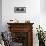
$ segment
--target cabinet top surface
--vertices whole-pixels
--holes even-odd
[[[35,24],[33,23],[6,23],[9,24]]]

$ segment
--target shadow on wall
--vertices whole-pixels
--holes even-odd
[[[46,14],[46,0],[40,0],[40,9],[41,13]]]
[[[2,26],[2,0],[0,0],[0,31],[2,31],[2,28],[1,30]]]

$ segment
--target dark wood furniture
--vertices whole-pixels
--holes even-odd
[[[33,23],[6,23],[10,26],[8,27],[9,29],[10,32],[11,30],[12,36],[13,41],[20,43],[24,43],[23,44],[22,46],[33,46],[33,29],[32,31],[33,26],[32,28]]]

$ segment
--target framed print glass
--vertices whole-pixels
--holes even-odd
[[[14,12],[17,13],[26,13],[26,7],[14,7]]]

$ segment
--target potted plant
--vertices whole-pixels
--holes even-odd
[[[36,36],[38,36],[39,44],[39,46],[45,46],[45,37],[42,27],[41,28],[39,24],[39,28],[35,28],[37,29],[37,33]]]

